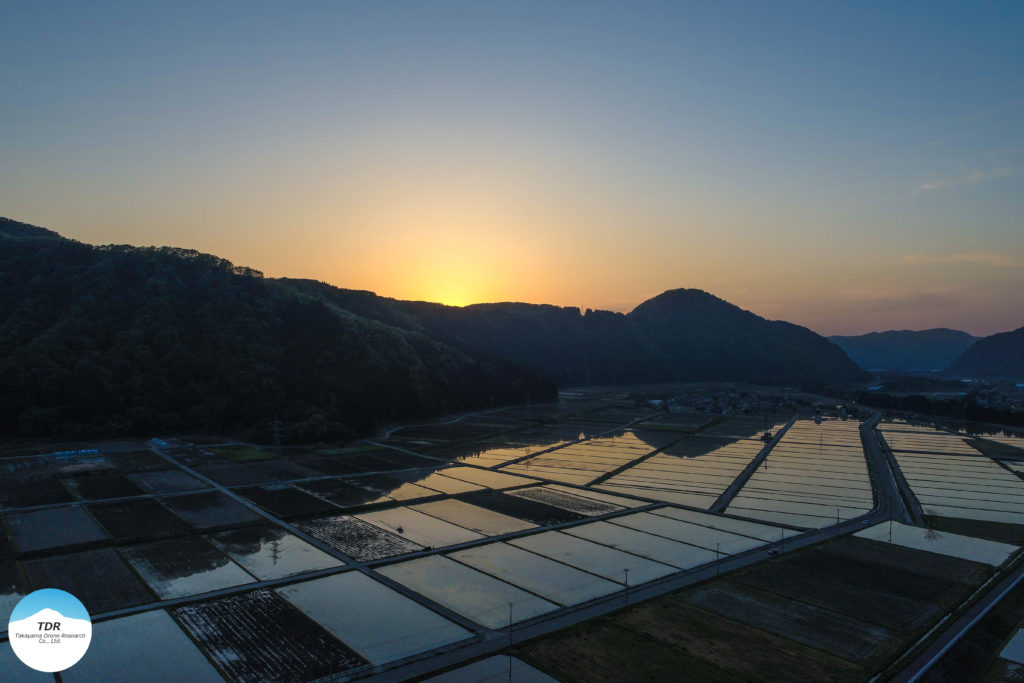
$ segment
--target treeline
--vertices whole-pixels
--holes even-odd
[[[999,424],[1016,427],[1024,427],[1024,413],[999,409],[980,405],[970,396],[960,397],[953,399],[932,399],[922,395],[894,395],[886,393],[865,391],[858,394],[856,399],[861,405],[888,410],[910,411],[937,417],[948,418],[963,421]]]
[[[292,440],[307,441],[370,433],[384,422],[522,402],[556,400],[556,386],[691,381],[745,381],[812,389],[865,380],[869,377],[836,346],[804,327],[765,319],[699,290],[672,290],[643,303],[629,314],[517,303],[485,304],[459,308],[421,302],[398,301],[306,280],[275,280],[217,257],[186,249],[86,245],[30,225],[0,220],[0,433],[43,436],[179,433],[194,431],[237,433],[265,429],[276,416],[286,423]]]
[[[836,384],[868,380],[869,375],[853,363],[842,350],[811,330],[782,321],[769,321],[703,291],[691,289],[670,290],[643,303],[628,314],[522,303],[483,304],[461,307],[387,299],[368,292],[340,289],[309,280],[286,280],[297,290],[349,311],[405,329],[424,332],[431,337],[468,350],[494,354],[543,371],[564,386],[685,381],[746,381],[763,384],[790,385],[813,390]]]
[[[501,358],[470,354],[417,333],[361,318],[220,258],[185,249],[87,246],[23,224],[0,223],[0,433],[38,436],[179,433],[187,431],[239,432],[264,429],[276,416],[287,423],[293,440],[306,441],[370,433],[382,422],[519,402],[554,400],[555,384],[538,373]]]

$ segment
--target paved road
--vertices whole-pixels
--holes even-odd
[[[964,635],[1008,594],[1024,580],[1024,564],[1022,564],[994,586],[936,639],[901,671],[890,679],[890,683],[912,683],[918,680],[930,670]]]
[[[876,456],[880,453],[885,466],[889,472],[889,478],[894,480],[898,495],[900,495],[904,509],[907,514],[907,519],[902,520],[918,525],[923,525],[923,511],[917,498],[901,471],[891,450],[880,433],[875,432],[875,436],[871,439],[873,448],[877,450]],[[862,428],[862,441],[866,438]],[[868,447],[866,442],[864,451],[868,452]],[[871,431],[874,431],[874,424]],[[878,420],[874,420],[876,425]]]
[[[404,424],[386,429],[382,436],[376,438],[385,439],[390,437],[393,433],[404,429],[425,427],[454,424],[466,418],[480,416],[510,410],[516,407],[503,406],[496,408],[478,411],[467,412],[445,420],[439,421],[408,424]]]
[[[914,523],[901,496],[892,465],[883,452],[875,432],[875,428],[882,417],[878,412],[860,425],[860,435],[876,498],[876,508],[865,518],[870,522],[875,523],[891,519],[909,523]]]
[[[735,496],[754,474],[774,447],[797,420],[798,414],[791,418],[759,452],[736,478],[730,486],[726,489],[709,509],[709,511],[722,514]]]

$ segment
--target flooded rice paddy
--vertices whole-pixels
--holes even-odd
[[[128,614],[97,623],[97,634],[106,632],[126,643],[161,642],[161,651],[150,657],[130,657],[104,680],[143,680],[174,667],[190,680],[292,680],[366,671],[498,632],[593,601],[615,600],[624,590],[764,547],[800,533],[789,527],[821,527],[864,514],[873,507],[872,490],[856,422],[798,420],[720,514],[707,512],[765,446],[754,421],[726,420],[715,436],[639,427],[614,430],[596,420],[497,436],[489,429],[509,427],[495,415],[493,425],[485,420],[450,429],[440,425],[399,431],[387,443],[422,455],[375,445],[290,449],[250,457],[249,449],[169,447],[170,460],[136,449],[90,461],[94,471],[72,475],[43,456],[10,465],[0,477],[0,618],[28,591],[44,584],[67,588],[97,614],[126,609]],[[1019,477],[954,436],[894,427],[899,465],[928,510],[963,509],[979,514],[1024,515]],[[919,529],[900,528],[893,544],[995,564],[1008,547],[950,534],[924,539]],[[114,668],[115,652],[101,645],[69,680],[86,680]],[[44,483],[30,496],[11,483],[29,475]],[[861,535],[888,542],[888,528],[873,527]],[[173,467],[176,458],[204,478]]]

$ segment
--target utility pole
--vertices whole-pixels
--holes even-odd
[[[275,414],[275,418],[272,424],[273,442],[275,457],[277,465],[275,469],[275,483],[280,482],[282,473],[282,467],[280,445],[281,422]]]

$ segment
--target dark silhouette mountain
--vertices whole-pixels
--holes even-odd
[[[645,302],[628,314],[519,303],[482,304],[459,308],[430,303],[401,301],[306,280],[272,279],[219,258],[187,249],[86,245],[33,226],[6,220],[0,222],[0,405],[0,434],[147,433],[201,430],[232,431],[266,427],[276,415],[290,425],[294,439],[307,440],[370,432],[381,422],[510,403],[554,400],[556,385],[704,380],[735,380],[814,387],[866,379],[866,375],[839,348],[804,327],[762,318],[699,290],[672,290]]]
[[[674,367],[683,379],[748,379],[757,383],[818,385],[830,382],[864,380],[866,375],[837,346],[806,328],[783,321],[769,321],[703,291],[691,289],[679,289],[666,292],[641,304],[628,315],[630,321],[641,328],[645,337],[653,342],[659,359],[655,366],[658,373],[668,373]]]
[[[357,316],[217,257],[183,249],[85,245],[24,224],[4,220],[0,230],[0,433],[33,435],[179,432],[189,430],[233,431],[266,426],[277,415],[289,425],[292,438],[307,440],[369,432],[381,421],[426,416],[457,410],[522,402],[528,394],[538,401],[555,399],[555,384],[537,372],[502,359],[471,355],[421,334]]]
[[[997,334],[978,340],[949,366],[946,373],[966,377],[993,377],[1024,378],[1024,327],[1013,331]]]
[[[785,322],[769,321],[700,290],[686,289],[668,291],[643,303],[628,314],[521,303],[480,304],[463,307],[388,299],[357,291],[337,289],[312,281],[288,280],[293,287],[342,308],[426,334],[464,349],[498,355],[547,372],[563,385],[672,381],[745,380],[761,383],[812,386],[863,380],[868,376],[837,347],[808,329]]]
[[[920,371],[924,372],[944,369],[978,339],[965,332],[944,328],[919,331],[908,330],[877,332],[854,336],[830,336],[829,340],[840,347],[861,367],[870,370]]]
[[[29,238],[60,238],[61,236],[57,233],[47,229],[13,220],[5,217],[0,217],[0,238],[8,237]]]

